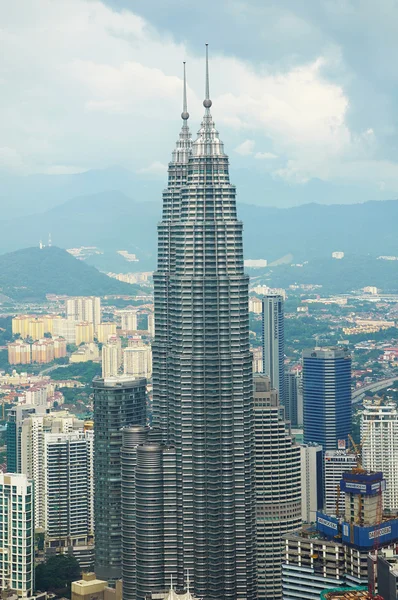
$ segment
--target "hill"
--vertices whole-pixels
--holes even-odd
[[[255,277],[257,281],[266,283],[273,287],[279,287],[287,289],[291,284],[316,284],[322,286],[322,290],[316,290],[321,295],[339,293],[347,293],[368,286],[376,286],[384,292],[394,294],[398,293],[398,261],[378,260],[374,257],[353,255],[340,260],[336,260],[331,258],[315,259],[299,266],[293,265],[281,265],[258,270],[251,270],[250,274]]]
[[[161,217],[161,201],[153,202],[138,202],[117,191],[100,193],[71,199],[42,213],[0,222],[0,253],[18,249],[22,245],[37,245],[40,238],[46,241],[49,231],[56,245],[65,248],[80,246],[97,246],[104,253],[89,258],[87,262],[104,271],[128,272],[134,270],[150,270],[155,267],[157,243],[156,226]],[[309,204],[291,208],[274,208],[238,203],[238,214],[244,225],[244,249],[246,258],[265,258],[270,262],[288,254],[292,255],[294,262],[330,257],[333,251],[340,250],[353,255],[398,255],[398,237],[395,229],[398,218],[398,200],[346,205]],[[117,250],[125,250],[135,253],[139,259],[139,263],[128,263],[117,254]]]
[[[13,299],[23,301],[43,299],[47,294],[52,293],[70,295],[133,295],[139,291],[139,286],[131,285],[110,278],[96,269],[76,259],[64,250],[56,247],[47,247],[42,249],[36,248],[23,249],[0,256],[0,292]]]

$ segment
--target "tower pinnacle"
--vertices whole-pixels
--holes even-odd
[[[183,70],[184,73],[183,78],[183,112],[181,113],[181,117],[184,121],[188,120],[189,116],[189,114],[187,110],[187,99],[186,78],[186,63],[184,60],[183,65],[184,65]]]
[[[212,105],[212,101],[210,100],[209,85],[209,75],[208,54],[208,45],[206,42],[206,74],[205,95],[205,99],[203,102],[204,108],[209,109]]]

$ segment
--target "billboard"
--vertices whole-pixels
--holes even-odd
[[[367,527],[347,523],[343,523],[342,528],[342,542],[356,547],[365,550],[371,549],[375,544],[386,545],[398,540],[398,519],[393,519],[391,520],[382,522],[381,524]]]
[[[344,473],[340,485],[341,492],[347,493],[360,494],[371,496],[379,493],[385,491],[386,487],[386,483],[381,473],[373,474],[360,474]]]

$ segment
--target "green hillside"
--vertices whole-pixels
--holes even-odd
[[[64,295],[134,295],[140,290],[139,286],[127,284],[111,278],[83,262],[76,259],[64,250],[56,247],[47,247],[42,249],[36,248],[27,248],[0,256],[0,293],[13,299],[23,301],[44,299],[46,294],[53,293]]]

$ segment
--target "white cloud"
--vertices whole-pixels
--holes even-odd
[[[178,134],[181,105],[181,61],[187,59],[189,89],[188,94],[191,131],[196,132],[203,110],[203,61],[169,36],[162,35],[143,19],[130,11],[115,11],[98,0],[69,0],[65,2],[20,0],[0,3],[1,40],[0,75],[1,86],[0,165],[2,169],[23,172],[62,172],[100,168],[116,164],[153,176],[162,175]],[[297,183],[316,177],[328,180],[383,182],[388,190],[398,186],[398,167],[394,162],[377,160],[377,130],[370,122],[362,134],[353,134],[348,123],[349,96],[337,75],[329,82],[324,73],[330,64],[336,69],[342,55],[334,49],[328,54],[320,51],[318,59],[293,67],[267,68],[253,65],[226,55],[211,57],[211,73],[212,111],[222,139],[245,139],[235,149],[237,155],[254,157],[276,176]],[[272,148],[272,152],[255,152],[254,147]],[[291,17],[282,26],[292,27]]]
[[[253,154],[253,149],[254,151],[255,144],[254,140],[251,140],[247,139],[235,148],[235,152],[243,156],[247,156]]]
[[[279,157],[275,154],[270,152],[257,152],[254,157],[255,159],[266,160],[271,160],[276,159]]]

